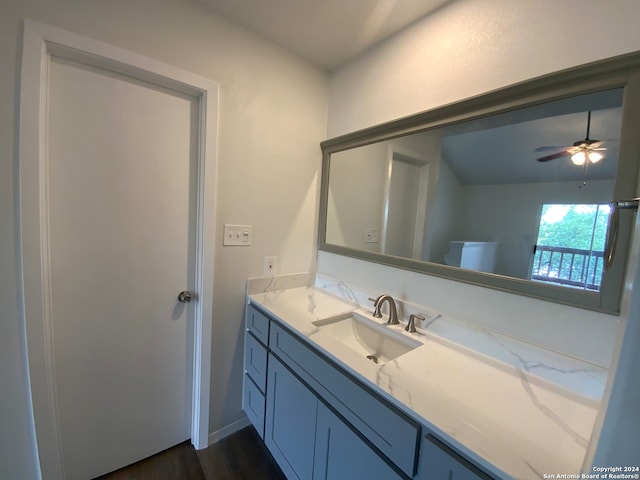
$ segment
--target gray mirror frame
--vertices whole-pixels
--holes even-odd
[[[616,248],[616,255],[610,268],[604,273],[600,292],[590,292],[494,274],[478,272],[439,264],[376,253],[325,243],[329,186],[330,158],[333,153],[377,142],[525,107],[582,94],[614,88],[624,87],[622,129],[620,138],[619,161],[612,201],[639,197],[637,192],[640,152],[640,51],[550,74],[435,109],[323,141],[321,145],[323,158],[318,235],[318,249],[324,251],[430,275],[610,314],[619,314],[626,265],[635,215],[631,212],[622,212]]]

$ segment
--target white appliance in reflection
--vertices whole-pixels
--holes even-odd
[[[498,242],[455,241],[449,241],[449,252],[443,257],[447,265],[468,269],[491,273],[495,271],[496,254]]]

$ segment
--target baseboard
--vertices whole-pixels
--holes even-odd
[[[244,417],[216,431],[209,434],[208,441],[208,445],[211,445],[240,430],[251,424],[249,418],[245,416]]]

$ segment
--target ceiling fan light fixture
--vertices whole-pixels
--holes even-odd
[[[604,155],[597,150],[606,151],[606,147],[602,147],[602,141],[589,138],[591,123],[591,111],[587,111],[587,126],[585,138],[584,140],[574,142],[573,146],[563,147],[540,147],[535,151],[562,149],[556,153],[537,158],[538,162],[545,162],[566,156],[570,156],[571,162],[578,166],[583,166],[587,162],[596,164],[603,159]]]
[[[584,152],[585,151],[580,150],[571,156],[571,160],[574,164],[579,166],[584,164],[587,158]]]
[[[601,153],[593,151],[590,151],[587,156],[588,156],[589,161],[592,163],[596,163],[602,160],[603,156]]]

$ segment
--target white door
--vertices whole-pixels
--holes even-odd
[[[180,290],[193,290],[194,269],[197,156],[197,101],[182,94],[103,70],[52,57],[49,74],[48,144],[49,148],[48,173],[53,365],[57,398],[60,444],[67,479],[84,480],[120,468],[190,438],[193,345],[193,306],[176,301]]]

